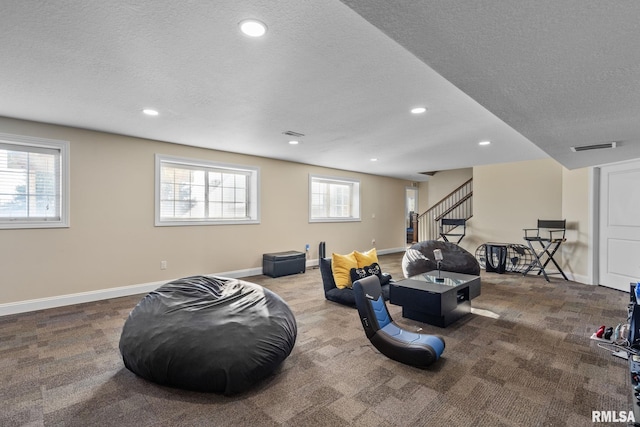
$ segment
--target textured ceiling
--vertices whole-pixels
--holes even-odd
[[[344,0],[350,7],[456,86],[568,168],[588,166],[640,157],[640,3],[636,0],[606,1],[584,0],[484,0],[480,2],[370,0]],[[573,153],[569,147],[596,144],[616,140],[618,147],[614,149]]]
[[[152,0],[74,1],[5,1],[0,10],[0,115],[71,126],[415,180],[427,179],[420,172],[551,157],[571,168],[640,156],[640,123],[638,24],[640,2],[550,1],[530,2],[499,0],[478,2],[355,0],[317,2],[254,0],[233,0],[173,2]],[[237,23],[246,18],[259,18],[270,27],[264,39],[252,39],[240,34]],[[611,140],[622,141],[616,150],[573,153],[567,147]],[[290,130],[305,134],[299,146],[289,146],[283,132]],[[409,114],[410,107],[425,105],[429,112],[418,116]],[[161,114],[153,119],[139,113],[144,108],[156,108]],[[478,147],[478,141],[492,140],[490,147]]]

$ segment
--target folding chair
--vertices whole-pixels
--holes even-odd
[[[566,220],[537,220],[537,228],[532,228],[524,229],[525,233],[524,240],[527,241],[529,247],[534,256],[534,259],[524,272],[523,275],[536,268],[539,270],[538,275],[542,273],[547,281],[549,281],[548,275],[553,274],[561,274],[564,279],[568,280],[566,276],[558,264],[553,257],[562,243],[565,242]],[[554,273],[547,273],[545,269],[551,260],[559,272]],[[543,250],[536,250],[534,247],[534,242],[538,242]],[[544,263],[541,261],[545,259]]]
[[[466,219],[441,218],[440,227],[440,235],[444,241],[449,242],[448,237],[458,237],[458,241],[453,243],[459,244],[464,237],[466,232]],[[462,231],[460,234],[458,227],[462,227]]]

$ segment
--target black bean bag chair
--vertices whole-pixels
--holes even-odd
[[[144,297],[131,312],[123,327],[119,345],[125,366],[137,375],[159,384],[197,391],[222,393],[228,395],[245,391],[257,382],[273,373],[292,351],[297,335],[297,325],[293,314],[288,306],[277,294],[256,284],[232,279],[213,278],[204,276],[194,276],[169,282]]]
[[[417,242],[407,249],[403,257],[402,264],[403,273],[406,278],[437,269],[437,264],[434,258],[433,251],[436,249],[441,249],[443,255],[443,259],[441,263],[441,270],[472,275],[480,275],[480,266],[475,256],[459,246],[455,243],[435,240]]]
[[[354,293],[352,288],[345,288],[341,289],[336,286],[333,274],[331,258],[319,258],[319,266],[323,283],[324,293],[327,300],[355,308],[356,304]],[[389,300],[389,283],[391,282],[391,278],[390,274],[382,273],[383,278],[382,293],[384,300]]]

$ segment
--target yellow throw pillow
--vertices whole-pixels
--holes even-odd
[[[355,256],[357,263],[357,268],[363,268],[370,265],[374,263],[379,263],[376,250],[377,249],[373,248],[368,251],[364,253],[361,253],[357,251],[354,251]]]
[[[342,289],[351,288],[352,284],[350,274],[351,268],[357,268],[358,264],[354,252],[347,255],[332,253],[332,268],[334,280],[337,288]]]

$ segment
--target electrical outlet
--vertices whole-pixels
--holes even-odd
[[[372,245],[375,245],[376,241],[375,239],[376,238],[372,239],[371,243],[372,241]]]
[[[167,268],[167,262],[168,261],[165,260],[161,261],[160,266],[161,270],[166,270]]]

